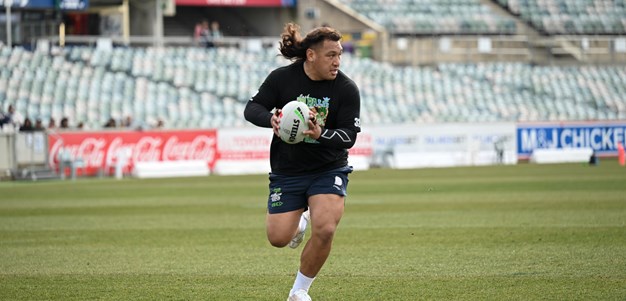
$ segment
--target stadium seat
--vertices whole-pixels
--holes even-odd
[[[41,119],[70,117],[72,125],[84,120],[90,128],[99,129],[112,117],[120,119],[132,115],[137,122],[153,125],[159,117],[165,120],[168,127],[238,127],[249,126],[241,116],[245,104],[272,69],[289,62],[276,57],[275,48],[252,54],[238,49],[168,48],[124,48],[115,54],[125,58],[126,63],[115,61],[115,57],[87,47],[71,47],[61,56],[48,57],[38,54],[29,54],[19,47],[9,50],[0,46],[0,61],[5,63],[0,69],[0,107],[5,108],[10,104],[15,104],[24,116]],[[367,124],[435,122],[549,121],[618,119],[626,116],[626,71],[618,66],[533,66],[521,63],[487,63],[473,64],[451,63],[419,67],[398,67],[345,54],[343,58],[343,71],[354,79],[361,89],[362,99],[362,120]],[[29,60],[36,60],[40,66],[32,65]]]
[[[493,12],[490,7],[483,4],[478,0],[390,0],[383,2],[371,0],[341,0],[346,4],[362,15],[385,27],[393,33],[438,34],[442,33],[461,34],[487,34],[491,33],[512,34],[516,33],[516,25],[513,19],[501,16]]]
[[[570,1],[560,0],[509,0],[504,3],[499,1],[503,6],[508,8],[513,13],[518,15],[524,20],[539,30],[552,34],[625,34],[623,23],[626,21],[626,7],[623,1],[585,0],[574,0]]]

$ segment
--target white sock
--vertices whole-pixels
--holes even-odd
[[[299,271],[298,271],[294,284],[290,292],[290,296],[298,290],[301,289],[308,291],[315,277],[311,278],[308,277],[304,275]]]
[[[307,225],[307,220],[302,216],[301,216],[299,224],[299,231],[304,231],[306,229]]]

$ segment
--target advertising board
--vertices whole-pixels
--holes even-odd
[[[0,0],[0,7],[5,7],[3,6],[9,5],[13,8],[36,9],[48,9],[57,8],[63,10],[83,10],[89,8],[89,0]]]
[[[77,172],[83,175],[95,175],[100,172],[110,173],[119,159],[124,161],[122,168],[124,173],[131,173],[135,162],[170,161],[205,160],[211,169],[216,159],[216,145],[217,139],[215,130],[177,130],[175,131],[112,131],[90,132],[61,132],[49,135],[49,163],[53,169],[58,168],[59,156],[68,156],[74,159],[83,160],[85,168]]]
[[[617,155],[617,144],[626,142],[626,122],[585,122],[583,123],[536,123],[518,124],[517,129],[517,153],[520,159],[528,159],[535,149],[559,149],[582,148],[591,148],[598,156],[613,156]]]
[[[463,124],[449,124],[429,124],[382,126],[365,129],[370,132],[373,138],[373,154],[372,161],[374,165],[386,167],[398,168],[441,167],[475,165],[502,164],[515,164],[517,160],[515,149],[515,123]]]

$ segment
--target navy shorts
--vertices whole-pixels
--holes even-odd
[[[270,182],[269,187],[268,212],[272,214],[293,211],[308,207],[308,198],[313,195],[322,194],[336,194],[342,196],[347,196],[348,174],[354,170],[350,165],[339,168],[324,172],[309,175],[295,176],[288,176],[271,173],[269,177]]]

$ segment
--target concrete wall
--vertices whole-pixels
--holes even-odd
[[[479,47],[479,40],[485,37],[471,36],[451,36],[447,37],[393,37],[389,39],[388,50],[388,58],[390,62],[403,65],[435,64],[441,62],[470,62],[493,61],[529,61],[533,58],[526,47],[527,43],[523,38],[511,36],[497,37],[489,37],[491,44],[491,50],[488,52],[482,51]],[[449,48],[442,47],[447,44]]]

